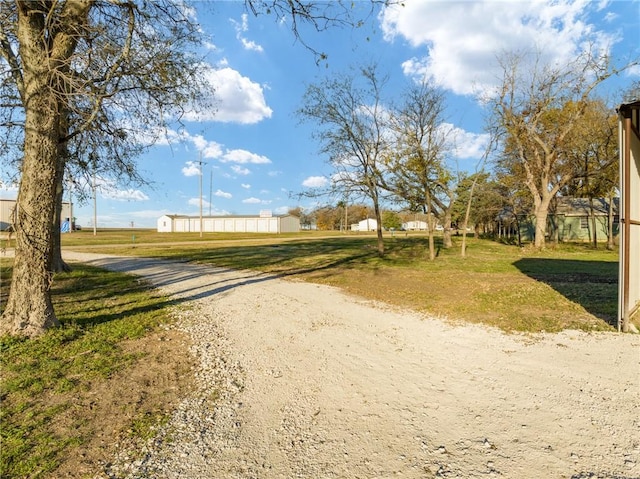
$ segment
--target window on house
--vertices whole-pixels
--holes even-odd
[[[589,218],[585,216],[584,217],[580,217],[580,228],[583,229],[588,229],[589,227]]]

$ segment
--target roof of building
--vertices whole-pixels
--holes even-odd
[[[557,199],[556,214],[562,214],[566,216],[589,216],[591,212],[590,198],[568,197],[558,197]],[[609,211],[609,201],[605,198],[594,198],[593,201],[594,215],[607,215]],[[619,198],[613,198],[613,206],[614,214],[617,214],[618,210]]]
[[[256,215],[203,215],[202,218],[205,219],[237,219],[246,218],[244,219],[253,218],[269,218],[298,217],[290,214],[281,214],[279,215],[264,216]],[[181,219],[186,219],[190,218],[195,219],[200,219],[200,215],[191,215],[171,214],[166,215],[162,215],[174,219],[183,218]]]

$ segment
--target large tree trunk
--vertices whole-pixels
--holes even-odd
[[[541,202],[536,204],[534,208],[535,223],[534,244],[535,248],[540,249],[545,247],[546,227],[547,220],[548,216],[548,202]]]
[[[52,222],[53,228],[52,243],[52,259],[51,270],[54,272],[69,272],[73,269],[63,260],[61,250],[61,218],[63,203],[63,196],[64,192],[63,185],[63,175],[64,165],[62,161],[60,161],[60,172],[57,173],[58,177],[56,180],[56,204],[54,216]],[[69,217],[70,228],[72,228],[72,223],[73,219]]]
[[[48,76],[45,72],[40,72],[40,79],[35,71],[26,82],[30,101],[26,102],[24,152],[22,175],[16,208],[15,234],[16,238],[15,255],[10,293],[0,326],[0,332],[17,335],[37,336],[49,328],[59,324],[53,309],[50,292],[53,273],[51,267],[53,236],[52,219],[55,213],[56,175],[58,156],[58,117],[56,100],[48,89],[46,83]]]
[[[56,191],[60,157],[59,150],[61,107],[65,99],[66,90],[64,84],[71,56],[77,44],[79,27],[86,21],[91,4],[87,0],[65,3],[61,15],[65,19],[52,30],[46,10],[47,5],[39,2],[17,2],[17,36],[23,69],[21,94],[25,117],[23,159],[15,222],[16,243],[12,282],[7,304],[0,323],[0,333],[5,333],[32,337],[43,333],[46,329],[59,324],[54,312],[51,299],[53,235],[53,218],[56,211]]]

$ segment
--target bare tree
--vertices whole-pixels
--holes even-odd
[[[64,169],[74,170],[76,177],[88,174],[87,166],[93,157],[101,171],[110,172],[117,179],[139,179],[134,161],[141,145],[149,144],[199,99],[200,74],[203,66],[192,53],[202,34],[188,5],[176,0],[137,1],[85,0],[64,0],[54,1],[16,0],[0,3],[0,122],[2,143],[21,178],[15,218],[16,246],[11,289],[0,327],[0,332],[33,336],[58,323],[52,306],[50,292],[56,251],[56,220],[61,202]],[[265,1],[246,0],[245,5],[254,12],[287,17],[297,38],[299,25],[307,23],[319,31],[336,24],[353,25],[351,4],[281,0]]]
[[[382,102],[382,90],[388,78],[379,74],[375,65],[360,68],[357,74],[345,74],[334,77],[308,87],[303,99],[303,105],[298,112],[303,120],[315,121],[320,127],[314,135],[321,145],[321,152],[327,155],[334,172],[330,189],[337,194],[348,191],[355,196],[359,193],[371,201],[377,223],[377,248],[380,255],[384,255],[384,245],[382,233],[382,222],[380,205],[382,192],[380,184],[382,160],[387,148],[385,133],[386,112]]]
[[[427,216],[427,227],[429,238],[429,256],[431,260],[435,259],[434,233],[435,229],[434,216],[446,217],[449,221],[444,221],[447,236],[450,244],[451,215],[454,193],[450,187],[452,176],[445,164],[445,158],[452,145],[447,138],[447,131],[443,128],[444,98],[443,92],[427,82],[413,85],[404,93],[402,106],[390,114],[391,119],[390,124],[395,137],[395,147],[385,158],[387,173],[383,186],[414,208],[420,208]]]
[[[533,199],[535,222],[535,236],[534,245],[539,248],[545,246],[546,225],[550,203],[557,193],[574,178],[576,170],[568,157],[562,154],[570,133],[585,115],[585,109],[595,88],[608,78],[617,73],[610,65],[608,60],[588,50],[570,63],[562,66],[544,64],[540,55],[536,55],[530,63],[530,56],[522,54],[507,54],[500,58],[503,77],[495,95],[487,99],[492,114],[489,129],[500,132],[504,153],[502,159],[503,167],[508,167],[516,174],[520,174]]]

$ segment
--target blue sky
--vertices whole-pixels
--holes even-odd
[[[315,56],[292,36],[289,23],[265,15],[257,17],[245,10],[243,1],[193,2],[194,13],[209,39],[203,51],[207,62],[203,67],[215,93],[217,109],[188,118],[181,133],[169,131],[169,140],[155,146],[139,159],[139,168],[152,185],[139,189],[102,184],[97,195],[97,227],[154,227],[161,214],[199,214],[200,193],[197,160],[203,158],[203,214],[255,214],[267,209],[278,215],[295,206],[312,208],[317,200],[296,198],[296,193],[323,183],[331,172],[311,135],[313,125],[300,123],[294,112],[299,108],[307,85],[352,67],[376,61],[381,71],[391,76],[386,95],[391,98],[411,81],[429,76],[447,92],[447,120],[458,132],[456,159],[461,169],[473,170],[484,147],[483,112],[474,94],[494,83],[497,77],[496,56],[507,50],[539,49],[552,59],[567,62],[583,44],[593,38],[609,49],[617,64],[640,57],[640,0],[614,1],[557,0],[553,1],[455,1],[405,0],[405,6],[378,11],[358,30],[343,29],[320,33],[303,30],[305,42],[328,55],[328,60],[317,65]],[[604,92],[617,101],[621,89],[640,77],[639,67],[606,83]],[[74,215],[83,227],[93,226],[93,203],[74,205]],[[2,198],[15,198],[15,189],[0,190]]]

